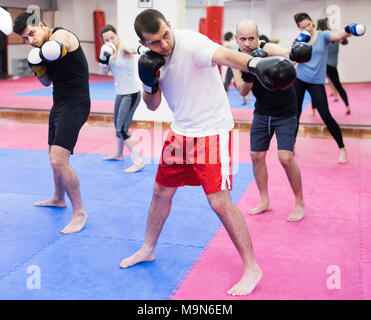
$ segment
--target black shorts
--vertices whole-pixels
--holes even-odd
[[[279,117],[256,114],[254,116],[251,128],[250,137],[251,151],[256,152],[263,152],[269,150],[270,141],[274,133],[276,132],[278,150],[286,150],[293,151],[294,146],[295,142],[295,137],[297,125],[297,117],[295,116],[284,118]]]
[[[90,99],[83,99],[85,100],[71,101],[55,101],[49,115],[49,127],[48,142],[49,146],[56,145],[64,148],[68,150],[72,153],[77,141],[78,135],[81,128],[87,120],[90,112]]]

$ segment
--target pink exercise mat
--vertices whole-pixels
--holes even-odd
[[[339,299],[371,299],[371,217],[370,213],[371,201],[371,191],[363,177],[370,177],[371,169],[371,156],[367,150],[371,150],[371,141],[367,140],[362,141],[349,139],[345,141],[350,157],[350,162],[344,166],[336,163],[337,150],[332,139],[299,139],[296,150],[296,157],[302,173],[304,196],[307,208],[306,217],[299,223],[287,222],[286,219],[293,208],[294,198],[283,169],[276,158],[276,150],[272,149],[267,156],[270,198],[273,210],[262,215],[252,216],[246,213],[258,204],[259,196],[257,185],[253,182],[237,205],[246,218],[256,257],[264,273],[263,278],[251,295],[240,297],[231,297],[225,292],[238,281],[242,272],[242,264],[239,256],[224,228],[219,230],[170,297],[177,300],[230,299],[322,299],[326,300]],[[340,288],[334,287],[333,278],[339,276]],[[363,160],[365,156],[369,161],[367,166]]]

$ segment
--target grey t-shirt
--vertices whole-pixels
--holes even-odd
[[[336,68],[338,63],[339,42],[340,41],[334,41],[336,42],[330,42],[328,46],[328,50],[327,65],[331,66]]]

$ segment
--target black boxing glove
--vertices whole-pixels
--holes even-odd
[[[160,73],[159,69],[166,63],[164,56],[153,51],[148,51],[142,55],[139,59],[138,64],[139,77],[143,83],[143,87],[144,91],[150,94],[153,94],[157,92],[159,87],[158,81],[159,79]]]
[[[312,51],[312,47],[310,44],[303,42],[298,42],[292,46],[291,51],[289,56],[291,61],[295,61],[299,63],[303,63],[307,62],[311,60]]]
[[[282,57],[270,57],[266,58],[256,57],[249,60],[248,65],[248,71],[255,75],[260,82],[267,90],[271,91],[280,90],[284,90],[290,87],[294,82],[296,78],[296,72],[295,68],[291,62],[287,59]]]
[[[254,57],[260,57],[265,58],[263,57],[268,57],[268,53],[262,49],[261,48],[257,48],[253,50],[249,53],[249,54]],[[250,83],[253,82],[256,78],[255,76],[248,72],[242,72],[241,78],[246,82]]]
[[[249,53],[249,54],[254,57],[261,57],[263,58],[268,57],[268,53],[262,49],[261,48],[257,48],[253,50]]]

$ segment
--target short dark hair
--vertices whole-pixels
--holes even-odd
[[[134,24],[135,31],[139,38],[143,41],[145,40],[143,37],[142,33],[144,32],[152,34],[154,34],[158,32],[160,27],[161,20],[165,22],[166,23],[167,21],[162,13],[154,9],[147,9],[143,11],[136,17]]]
[[[308,14],[304,12],[299,12],[294,15],[294,19],[297,25],[301,22],[307,19],[311,21],[312,21],[312,20]]]
[[[331,30],[329,26],[328,25],[328,18],[323,18],[325,19],[318,19],[317,24],[317,29],[323,31],[327,30]]]
[[[264,35],[260,35],[259,38],[259,40],[265,41],[267,44],[268,42],[269,44],[270,40],[267,36],[263,34]]]
[[[25,11],[22,11],[16,18],[14,22],[13,31],[19,35],[21,35],[26,28],[30,25],[34,26],[38,26],[39,22],[41,21],[39,16],[34,13]],[[46,25],[44,22],[42,24]]]
[[[229,31],[230,32],[226,32],[224,35],[224,41],[230,41],[233,37],[233,33]]]
[[[103,27],[102,28],[100,31],[100,36],[103,40],[103,33],[110,31],[111,31],[115,34],[117,35],[117,31],[116,30],[112,25],[108,24]]]

